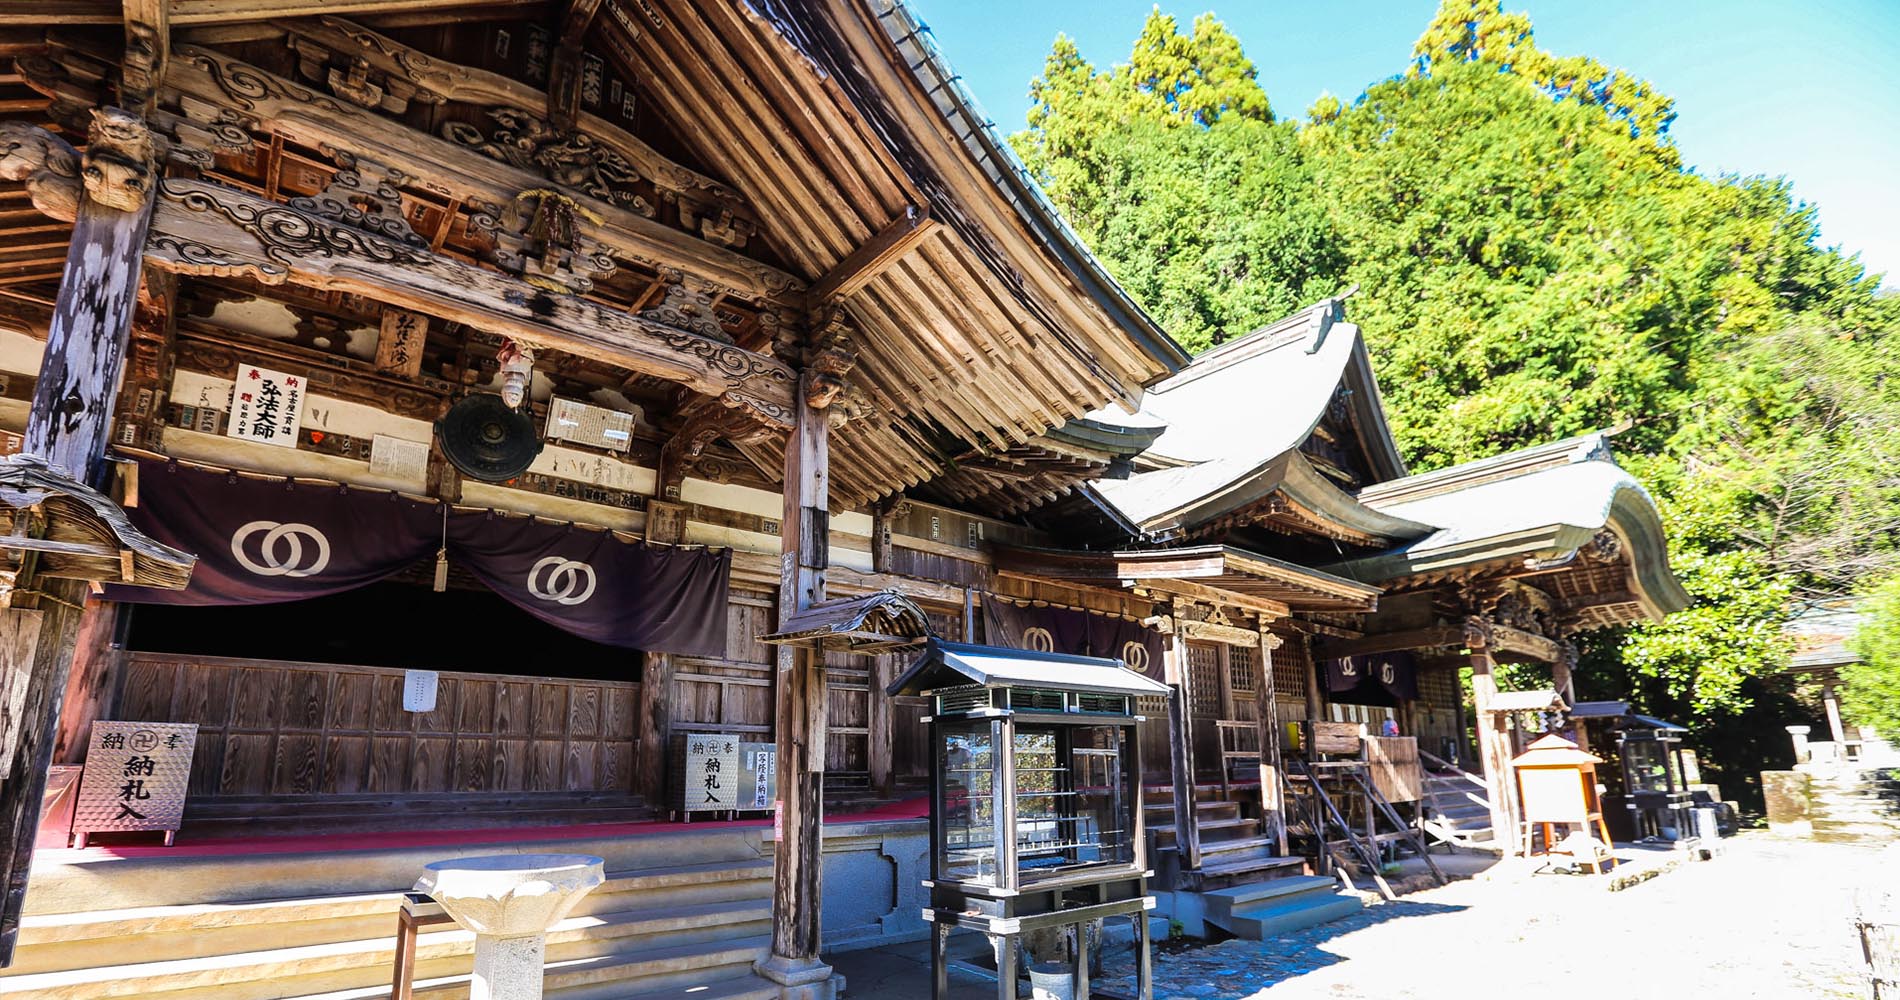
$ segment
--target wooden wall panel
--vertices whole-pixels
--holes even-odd
[[[396,794],[490,792],[630,791],[639,725],[639,683],[442,673],[435,708],[426,714],[401,711],[402,670],[379,668],[133,653],[127,654],[119,718],[195,722],[201,726],[191,783],[193,796]],[[722,682],[764,684],[761,678],[717,678],[708,687],[711,713],[754,714],[755,699],[737,698],[731,707],[722,704]]]
[[[757,641],[758,636],[774,632],[774,600],[767,594],[735,589],[727,613],[727,656],[723,658],[672,656],[671,724],[674,732],[718,730],[769,737],[772,730],[772,681],[776,668],[776,649]]]

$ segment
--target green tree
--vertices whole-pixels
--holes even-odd
[[[1874,728],[1890,737],[1900,732],[1900,577],[1890,577],[1868,589],[1861,609],[1869,616],[1849,642],[1849,647],[1859,659],[1841,669],[1843,708],[1858,724]]]
[[[1871,574],[1900,571],[1900,387],[1889,385],[1900,306],[1855,259],[1821,243],[1814,207],[1796,202],[1787,181],[1684,170],[1670,136],[1675,103],[1633,72],[1540,48],[1529,18],[1490,0],[1444,0],[1406,64],[1350,102],[1322,94],[1301,123],[1275,118],[1241,45],[1209,15],[1187,30],[1155,11],[1124,63],[1098,70],[1069,39],[1059,38],[1037,82],[1027,128],[1011,138],[1055,200],[1120,281],[1186,346],[1199,350],[1353,284],[1352,317],[1366,332],[1395,432],[1411,466],[1423,471],[1598,428],[1619,428],[1618,455],[1651,488],[1664,512],[1676,567],[1697,604],[1669,621],[1590,635],[1586,673],[1655,713],[1687,720],[1733,719],[1787,704],[1789,686],[1774,678],[1788,656],[1780,632],[1790,595],[1840,594]],[[1769,754],[1760,748],[1723,744],[1733,783]]]

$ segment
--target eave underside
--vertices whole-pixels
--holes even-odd
[[[1114,323],[1021,223],[879,32],[875,14],[858,6],[797,12],[825,51],[812,53],[744,5],[674,1],[608,10],[591,27],[586,47],[636,83],[643,107],[664,119],[682,154],[756,220],[758,232],[743,250],[668,232],[556,179],[493,162],[402,121],[330,97],[321,78],[299,79],[292,61],[250,68],[231,53],[256,54],[288,39],[316,45],[345,32],[333,18],[270,19],[281,14],[361,14],[400,39],[372,32],[372,84],[420,59],[440,75],[409,80],[410,89],[459,80],[459,100],[528,106],[547,99],[537,90],[454,64],[485,17],[548,15],[545,6],[415,4],[231,5],[232,16],[174,46],[154,122],[165,133],[183,121],[247,131],[248,150],[220,149],[211,176],[272,199],[310,194],[276,186],[276,157],[294,154],[323,176],[338,169],[337,154],[403,170],[401,213],[442,226],[433,250],[487,268],[489,262],[454,241],[479,211],[541,186],[569,194],[591,219],[580,228],[621,264],[585,298],[632,315],[659,308],[667,280],[689,284],[739,349],[800,364],[783,331],[802,326],[829,304],[843,307],[856,362],[832,426],[832,501],[847,508],[936,478],[964,455],[996,456],[997,481],[1023,478],[1012,465],[1039,435],[1114,399],[1132,399],[1172,362]],[[49,50],[36,31],[10,44],[14,55],[41,59],[43,97],[28,92],[16,107],[63,105],[64,118],[117,99],[110,84],[120,59],[114,32],[71,27],[104,21],[70,3]],[[31,213],[17,189],[7,191],[0,224],[0,295],[28,330],[42,323],[57,288],[67,226]],[[1059,455],[1032,471],[1033,482],[994,488],[986,499],[1012,510],[1047,501],[1102,470],[1092,462]],[[777,465],[781,434],[771,428],[731,444],[765,470]],[[231,168],[259,154],[268,160],[268,185]],[[842,87],[834,66],[842,61],[857,83]],[[376,288],[351,285],[343,290],[376,300]],[[328,277],[311,287],[328,294],[338,286]],[[44,55],[60,60],[48,80]],[[808,288],[836,297],[814,302]]]

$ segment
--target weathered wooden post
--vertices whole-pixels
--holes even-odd
[[[1195,773],[1192,755],[1193,741],[1190,692],[1192,682],[1186,640],[1182,632],[1181,619],[1177,616],[1173,621],[1164,655],[1164,678],[1170,689],[1168,704],[1168,727],[1171,746],[1171,776],[1174,784],[1173,801],[1176,851],[1182,871],[1198,871],[1200,867],[1200,843],[1196,815]]]
[[[779,842],[775,851],[772,953],[758,965],[758,973],[783,987],[782,996],[799,1000],[827,1000],[834,995],[832,970],[819,960],[821,941],[823,774],[825,766],[825,652],[817,646],[781,646],[777,655],[775,724],[777,755]],[[825,599],[829,533],[827,408],[844,389],[843,377],[855,360],[840,334],[811,358],[801,376],[793,423],[785,449],[779,620],[783,628],[793,615]]]
[[[111,108],[95,111],[87,151],[73,186],[74,228],[21,453],[14,462],[41,461],[84,486],[95,485],[107,438],[114,391],[139,292],[143,254],[157,181],[153,137],[137,114]],[[4,837],[5,897],[0,903],[0,965],[10,964],[17,936],[46,775],[55,748],[59,715],[88,586],[84,580],[34,578],[32,552],[23,553],[5,611],[9,631],[23,627],[25,617],[37,618],[38,636],[31,663],[8,663],[9,671],[26,670],[24,698],[18,718],[5,720],[6,738],[17,741],[9,769],[0,784],[0,837]],[[76,155],[44,132],[12,126],[7,137],[17,143],[0,155],[0,174],[52,192]],[[32,516],[26,511],[16,511],[16,534],[32,534]],[[35,206],[58,205],[63,196],[35,194]]]
[[[1262,676],[1257,688],[1257,723],[1263,817],[1267,831],[1274,838],[1278,854],[1287,854],[1287,844],[1282,781],[1282,748],[1273,653],[1283,645],[1283,639],[1267,629],[1263,616],[1260,631]]]
[[[1489,621],[1480,616],[1467,618],[1465,642],[1471,657],[1473,698],[1476,715],[1477,748],[1487,788],[1494,838],[1510,856],[1519,853],[1514,809],[1510,806],[1514,798],[1509,751],[1498,713],[1491,708],[1498,691],[1491,649],[1491,630]]]

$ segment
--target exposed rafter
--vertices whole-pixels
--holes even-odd
[[[813,303],[849,298],[935,231],[940,224],[930,218],[928,209],[908,204],[900,214],[813,284],[807,293]]]
[[[538,6],[541,0],[170,0],[170,19],[174,26],[322,15],[358,15],[448,11],[470,8]],[[13,26],[43,27],[47,25],[119,25],[125,13],[123,0],[11,0],[0,6],[0,27]]]

